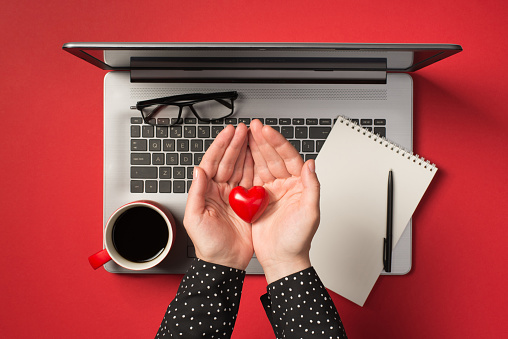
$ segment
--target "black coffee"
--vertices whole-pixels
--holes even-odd
[[[117,252],[126,259],[133,262],[146,262],[154,259],[163,252],[168,243],[169,233],[166,222],[160,214],[151,208],[147,207],[137,206],[125,211],[115,222],[113,226],[112,235],[113,244]]]

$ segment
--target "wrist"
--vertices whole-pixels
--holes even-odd
[[[280,279],[311,267],[310,258],[308,257],[296,258],[292,260],[284,261],[280,261],[262,264],[262,265],[268,285]]]
[[[240,259],[239,257],[231,258],[226,258],[215,256],[208,256],[201,254],[196,248],[196,257],[201,260],[211,263],[216,264],[227,267],[237,269],[243,271],[245,271],[247,266],[248,266],[250,259],[249,261]]]

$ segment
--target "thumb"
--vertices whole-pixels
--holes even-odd
[[[208,184],[208,180],[206,174],[204,170],[197,166],[193,169],[193,179],[192,184],[189,191],[188,196],[186,208],[186,214],[195,215],[201,215],[205,207],[205,194],[207,190]]]
[[[304,163],[302,170],[301,175],[302,182],[304,189],[302,196],[302,201],[301,201],[304,206],[312,206],[319,209],[320,189],[320,184],[318,180],[317,176],[315,172],[315,160],[311,159]]]

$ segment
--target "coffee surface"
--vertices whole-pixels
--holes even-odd
[[[167,225],[163,217],[156,211],[147,207],[138,206],[125,211],[115,222],[112,231],[112,238],[114,247],[119,254],[126,259],[133,262],[146,262],[154,259],[163,252],[168,243],[169,233]]]

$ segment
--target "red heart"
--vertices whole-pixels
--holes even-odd
[[[230,191],[229,200],[230,205],[237,215],[246,222],[251,223],[258,219],[265,210],[269,202],[269,195],[263,187],[259,186],[255,186],[247,190],[241,186],[237,186]]]

